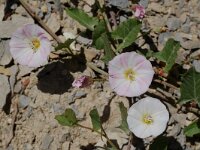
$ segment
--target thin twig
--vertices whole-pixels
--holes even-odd
[[[44,22],[34,13],[33,12],[26,2],[22,1],[24,0],[19,0],[22,5],[31,16],[36,20],[37,20],[40,25],[54,38],[58,43],[62,43],[62,42],[57,35],[53,32],[52,31],[45,23],[46,22]]]
[[[91,68],[93,70],[105,76],[106,77],[108,77],[108,73],[102,70],[97,67],[92,63],[91,62],[87,62],[87,66]]]
[[[18,111],[18,96],[16,96],[15,98],[14,96],[13,105],[14,110],[12,118],[11,127],[10,133],[8,137],[9,138],[5,146],[7,148],[11,142],[14,137],[14,130],[15,122],[17,117]]]
[[[152,80],[156,82],[164,85],[174,89],[176,90],[179,89],[175,86],[171,84],[164,81],[158,80],[160,79],[154,79],[156,80]]]
[[[112,11],[110,11],[110,15],[113,23],[113,29],[116,29],[117,25],[117,22],[115,17],[115,13]]]

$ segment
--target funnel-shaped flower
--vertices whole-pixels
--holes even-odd
[[[151,136],[155,137],[163,133],[166,128],[167,123],[169,119],[169,114],[164,104],[163,104],[157,99],[151,97],[147,97],[140,100],[131,106],[129,110],[128,109],[128,114],[127,121],[129,128],[137,137],[141,138],[145,138]]]
[[[45,36],[45,31],[40,27],[38,25],[32,24],[27,24],[20,28],[18,28],[16,32],[12,35],[10,43],[10,50],[11,54],[13,57],[19,64],[28,66],[29,67],[38,67],[47,63],[49,52],[50,54],[51,48],[51,44],[46,35]]]
[[[134,52],[126,52],[128,53],[123,53],[117,56],[112,60],[109,63],[109,80],[111,88],[119,95],[122,96],[132,97],[141,95],[147,91],[152,81],[154,73],[151,63],[143,56]]]

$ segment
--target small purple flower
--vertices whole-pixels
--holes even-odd
[[[133,5],[132,8],[134,12],[134,16],[139,19],[140,19],[140,20],[144,18],[145,14],[145,8],[143,6],[139,5]]]
[[[51,48],[51,44],[46,35],[45,36],[45,32],[42,28],[35,24],[27,24],[20,28],[18,28],[16,32],[14,32],[11,38],[11,40],[9,44],[10,46],[10,50],[11,54],[16,61],[17,62],[22,65],[25,65],[29,67],[39,67],[47,63],[48,61],[48,55],[50,54]]]
[[[91,86],[91,84],[93,81],[91,77],[83,75],[83,76],[80,77],[74,80],[72,84],[73,87],[81,88],[88,87],[90,84]]]

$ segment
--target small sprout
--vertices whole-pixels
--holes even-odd
[[[152,81],[154,73],[151,63],[143,56],[134,52],[128,52],[119,55],[109,62],[109,80],[111,88],[119,95],[122,96],[132,97],[141,95],[147,91]]]
[[[93,82],[93,79],[91,77],[84,75],[74,80],[72,84],[73,87],[82,88],[90,86]]]
[[[133,4],[132,9],[134,12],[134,16],[140,20],[144,18],[145,14],[145,8],[143,6],[139,5],[134,5]]]
[[[40,27],[38,25],[32,24],[27,24],[22,27],[18,28],[16,32],[14,32],[11,38],[10,44],[10,51],[12,56],[19,64],[28,66],[29,67],[39,67],[47,63],[48,61],[48,55],[50,54],[51,48],[51,44],[46,35],[45,36],[45,31]]]
[[[164,104],[163,104],[157,99],[149,97],[146,97],[133,104],[128,111],[128,115],[127,120],[129,128],[136,136],[140,138],[144,138],[152,136],[155,137],[163,133],[166,128],[168,120],[169,120],[169,113]]]

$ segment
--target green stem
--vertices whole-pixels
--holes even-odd
[[[104,130],[103,129],[102,127],[103,134],[100,132],[89,127],[87,127],[77,123],[76,125],[83,128],[90,130],[90,131],[98,133],[100,135],[105,137],[110,145],[114,148],[114,149],[119,150],[108,137]]]

